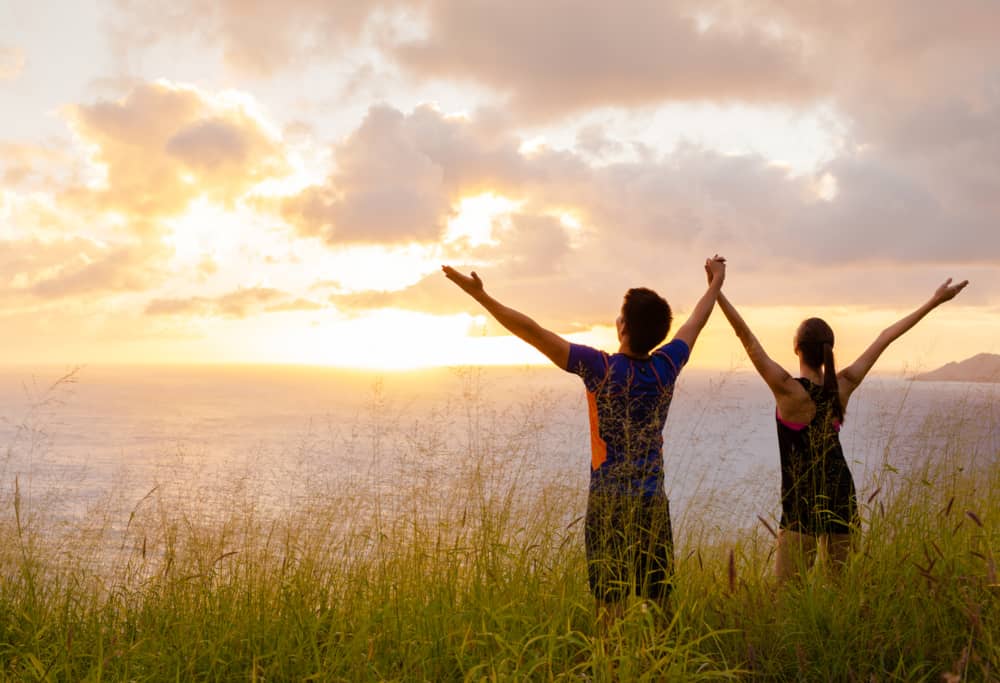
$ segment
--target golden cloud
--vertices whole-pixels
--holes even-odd
[[[164,275],[163,269],[155,264],[163,258],[163,247],[155,243],[139,243],[111,246],[83,237],[76,236],[49,240],[33,238],[0,242],[0,267],[2,274],[3,291],[10,296],[20,297],[23,302],[29,301],[26,295],[43,299],[56,299],[88,294],[95,292],[142,290],[158,282]]]
[[[232,204],[262,180],[283,176],[289,170],[279,136],[251,110],[245,99],[222,95],[211,96],[193,87],[157,82],[139,85],[121,100],[69,107],[66,114],[75,133],[91,152],[94,163],[104,171],[104,179],[94,187],[77,187],[65,195],[76,202],[91,203],[97,210],[118,212],[148,220],[181,214],[195,198],[204,197],[223,204]]]
[[[14,47],[8,47],[0,46],[0,82],[14,80],[18,78],[22,72],[26,62],[24,53],[21,49]]]
[[[159,298],[152,300],[145,308],[146,315],[157,316],[177,315],[234,318],[240,319],[266,312],[312,311],[324,308],[322,304],[306,299],[294,296],[278,289],[263,287],[241,288],[217,297]]]

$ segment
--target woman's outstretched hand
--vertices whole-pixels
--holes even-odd
[[[968,285],[968,280],[964,280],[954,285],[951,284],[953,278],[948,278],[944,283],[937,288],[932,298],[935,306],[953,299],[963,289]]]
[[[711,258],[705,260],[705,269],[709,286],[711,285],[717,276],[723,280],[725,279],[726,259],[716,254]]]
[[[445,274],[447,278],[456,284],[464,291],[471,296],[475,298],[484,293],[484,286],[482,281],[475,271],[471,272],[471,277],[463,274],[459,272],[450,266],[442,265],[442,270]]]

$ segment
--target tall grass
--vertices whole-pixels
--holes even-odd
[[[581,520],[586,492],[532,468],[545,442],[551,408],[543,394],[528,400],[514,429],[483,401],[476,376],[469,377],[452,405],[431,421],[409,426],[409,453],[392,452],[382,428],[396,417],[378,389],[370,406],[370,423],[354,432],[355,445],[376,470],[380,458],[413,459],[404,479],[381,488],[301,484],[306,492],[282,508],[261,499],[251,486],[230,484],[223,507],[207,510],[154,487],[124,504],[110,498],[73,523],[55,521],[38,502],[29,505],[18,478],[5,479],[0,497],[0,679],[70,681],[125,680],[353,681],[376,680],[783,680],[880,681],[997,680],[1000,676],[1000,469],[996,453],[970,455],[955,448],[935,449],[921,466],[892,475],[862,504],[866,532],[840,577],[815,568],[799,583],[778,588],[772,579],[773,539],[764,525],[734,535],[703,531],[689,518],[677,549],[677,583],[670,616],[635,601],[609,633],[599,630],[587,586]],[[462,420],[466,437],[458,444],[446,438],[444,421]]]

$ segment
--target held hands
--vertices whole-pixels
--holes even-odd
[[[968,285],[968,279],[951,286],[952,278],[948,278],[944,283],[937,288],[931,299],[935,306],[939,305],[952,299],[963,289]]]
[[[708,283],[711,286],[716,279],[718,279],[720,287],[725,278],[726,260],[724,257],[715,254],[712,258],[705,260],[705,267]]]
[[[484,284],[475,271],[471,271],[471,277],[460,273],[450,266],[443,265],[442,270],[448,279],[458,285],[461,289],[474,298],[477,298],[484,293]]]

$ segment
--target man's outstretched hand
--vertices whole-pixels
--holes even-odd
[[[469,277],[459,272],[450,266],[443,265],[442,270],[448,279],[458,285],[461,289],[474,298],[477,298],[484,293],[484,286],[482,281],[474,270]]]
[[[716,254],[710,259],[706,259],[705,265],[705,269],[709,285],[711,285],[716,278],[720,278],[720,281],[725,279],[726,259]]]

